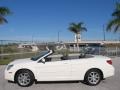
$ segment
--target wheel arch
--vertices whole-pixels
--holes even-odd
[[[90,70],[98,70],[101,74],[101,78],[104,79],[104,75],[102,70],[98,68],[90,68],[92,69],[88,69],[85,74],[84,76],[84,80],[87,74]]]
[[[35,76],[33,72],[32,71],[32,70],[25,68],[23,68],[18,70],[15,72],[14,79],[15,83],[16,81],[16,77],[18,73],[19,72],[23,70],[27,70],[31,72],[33,75],[35,80]]]

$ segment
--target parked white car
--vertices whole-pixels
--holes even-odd
[[[16,82],[18,85],[24,87],[32,85],[34,82],[35,81],[75,81],[73,80],[77,81],[81,80],[85,82],[89,85],[93,85],[92,86],[99,84],[102,79],[103,81],[103,79],[114,75],[114,67],[112,66],[112,62],[110,58],[104,56],[92,55],[86,55],[86,57],[82,58],[79,57],[79,54],[72,54],[67,58],[63,58],[62,55],[51,55],[53,54],[52,50],[48,51],[43,51],[37,56],[31,58],[15,60],[9,64],[8,65],[5,70],[5,79],[7,80]]]

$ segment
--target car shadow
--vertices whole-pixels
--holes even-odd
[[[81,81],[36,81],[35,84],[59,84],[72,83],[79,83]]]
[[[82,83],[87,85],[85,82],[81,81],[35,81],[35,84],[60,84],[73,83]],[[10,81],[7,82],[10,83],[16,84],[16,82]]]
[[[13,81],[8,81],[8,83],[14,83],[15,85],[15,82]]]

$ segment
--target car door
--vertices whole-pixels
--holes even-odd
[[[75,59],[71,60],[71,78],[74,80],[83,80],[84,79],[84,75],[86,71],[86,70],[88,67],[89,66],[88,61],[83,58],[81,59]]]
[[[40,81],[49,81],[64,80],[69,80],[70,79],[71,71],[71,65],[70,60],[65,60],[61,61],[57,60],[59,61],[55,60],[57,61],[51,61],[43,63],[41,62],[37,63],[35,67],[36,71],[37,80]]]

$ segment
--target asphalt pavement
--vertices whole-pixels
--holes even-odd
[[[44,83],[40,82],[42,83],[33,84],[32,86],[28,87],[21,87],[14,83],[6,82],[8,81],[4,80],[4,70],[6,66],[0,66],[0,90],[120,90],[120,57],[116,57],[112,58],[113,60],[113,64],[115,68],[115,76],[108,78],[102,81],[99,85],[95,86],[89,86],[80,82],[60,82],[58,83],[54,82]]]

